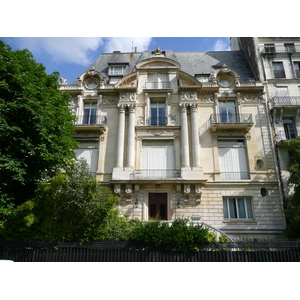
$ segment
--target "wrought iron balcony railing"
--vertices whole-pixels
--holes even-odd
[[[139,170],[135,170],[133,174],[133,179],[146,179],[150,180],[161,179],[159,180],[166,179],[179,178],[181,175],[180,170],[172,169],[141,169]]]
[[[278,143],[289,141],[292,139],[296,138],[298,135],[296,131],[296,130],[293,132],[287,132],[283,130],[282,130],[278,132],[277,132],[275,136],[277,144]]]
[[[212,116],[211,114],[210,120],[211,124],[229,124],[227,123],[236,124],[253,124],[252,115],[253,114],[213,114]]]
[[[250,175],[249,172],[221,172],[221,179],[224,180],[248,180],[250,179]]]
[[[276,96],[272,97],[270,102],[271,108],[272,109],[276,107],[300,107],[300,96]]]
[[[144,89],[169,89],[171,88],[171,84],[168,80],[167,82],[161,81],[163,82],[146,82],[144,86]]]
[[[107,120],[106,116],[97,116],[79,115],[74,123],[74,125],[92,125],[90,126],[96,125],[100,125],[104,126],[107,124]]]
[[[167,117],[149,117],[146,121],[146,125],[153,126],[163,126],[167,125],[168,119],[167,121]]]

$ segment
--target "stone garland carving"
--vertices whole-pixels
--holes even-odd
[[[195,92],[187,91],[185,92],[181,92],[180,95],[180,100],[186,101],[187,100],[197,100],[197,93]]]
[[[115,184],[114,188],[114,192],[116,195],[120,195],[121,191],[121,186],[119,184]]]
[[[145,124],[145,120],[144,116],[139,116],[139,118],[137,122],[137,125],[144,125]]]
[[[119,101],[122,102],[126,102],[126,101],[128,102],[135,101],[135,93],[125,92],[123,93],[121,93],[120,96]]]
[[[201,103],[215,103],[215,98],[213,94],[211,95],[201,95],[199,101]]]
[[[258,103],[262,103],[264,101],[263,98],[263,94],[261,93],[257,93],[255,94],[241,94],[239,98],[239,101],[242,103],[254,103],[254,102]]]
[[[118,98],[115,96],[103,96],[102,99],[102,104],[107,105],[114,105],[118,102]]]
[[[174,125],[172,126],[177,125],[177,122],[176,115],[172,115],[170,112],[169,116],[171,125]]]

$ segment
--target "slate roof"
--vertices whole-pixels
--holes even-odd
[[[237,73],[240,77],[240,81],[244,81],[255,80],[255,77],[245,56],[243,51],[220,51],[198,52],[175,52],[171,50],[162,50],[167,58],[177,61],[181,66],[181,70],[193,76],[196,74],[213,74],[219,68],[225,65]],[[127,74],[129,74],[135,70],[135,66],[140,62],[151,57],[152,57],[153,51],[136,52],[122,53],[118,51],[111,53],[102,53],[95,62],[84,71],[86,72],[93,66],[96,71],[100,72],[102,76],[108,79],[108,72],[109,64],[117,64],[128,63]],[[78,83],[77,79],[73,83],[74,84]]]

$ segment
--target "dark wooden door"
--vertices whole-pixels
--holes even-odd
[[[167,220],[167,193],[149,193],[149,220]]]

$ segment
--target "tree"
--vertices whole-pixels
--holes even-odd
[[[78,241],[82,242],[86,241],[104,239],[109,225],[113,219],[118,218],[119,212],[115,207],[118,200],[111,192],[109,188],[100,186],[96,179],[92,177],[87,164],[83,158],[78,161],[70,164],[66,167],[66,171],[51,179],[49,183],[39,183],[34,199],[26,202],[18,206],[8,221],[5,229],[0,234],[0,238],[4,239],[25,240],[46,240],[69,241]]]
[[[56,72],[50,75],[46,74],[45,67],[34,60],[32,55],[27,49],[13,51],[10,47],[0,40],[0,208],[4,209],[14,204],[19,205],[32,197],[36,183],[53,177],[60,169],[64,167],[69,159],[75,157],[72,149],[76,147],[76,142],[70,137],[74,131],[73,122],[74,118],[68,107],[69,95],[59,90],[58,78],[60,74]]]
[[[289,143],[288,148],[290,155],[290,160],[288,165],[288,169],[290,173],[289,184],[293,185],[294,190],[294,194],[292,196],[285,200],[285,208],[286,228],[285,235],[290,238],[300,238],[300,137],[295,138],[297,139],[292,139]]]

